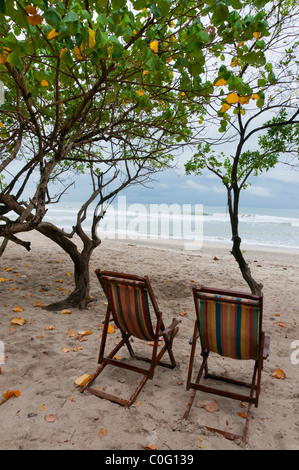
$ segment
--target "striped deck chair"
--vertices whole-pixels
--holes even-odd
[[[166,329],[152,289],[148,277],[141,277],[120,273],[96,270],[96,274],[108,300],[108,305],[104,323],[103,332],[100,348],[97,370],[88,383],[80,391],[86,390],[101,398],[107,399],[129,408],[144,386],[147,380],[153,378],[155,367],[159,365],[173,369],[176,365],[172,349],[173,340],[178,331],[179,319],[173,319],[172,324]],[[124,399],[89,387],[108,364],[139,373],[143,375],[142,379],[129,399]],[[110,320],[114,322],[121,332],[122,337],[120,341],[108,355],[104,355],[107,337],[108,328]],[[131,336],[146,341],[153,342],[153,349],[151,357],[141,357],[135,354],[129,340]],[[114,358],[117,353],[124,346],[126,346],[132,358],[151,363],[148,368],[136,367],[136,366]],[[161,362],[162,357],[167,350],[169,362]],[[163,337],[163,345],[159,352],[158,343]]]
[[[235,292],[194,286],[193,291],[196,313],[196,317],[193,336],[189,342],[192,343],[186,389],[192,391],[184,418],[188,419],[192,404],[197,390],[235,399],[248,403],[244,431],[242,436],[217,429],[206,427],[211,431],[220,433],[225,437],[232,440],[240,438],[246,442],[252,404],[258,407],[263,360],[268,357],[269,351],[270,338],[262,330],[263,296]],[[254,361],[253,374],[251,384],[229,378],[209,373],[207,363],[210,352],[237,360]],[[229,383],[250,387],[250,394],[241,394],[230,391],[210,387],[199,382],[204,372],[204,377],[222,380]],[[202,361],[195,383],[191,381],[196,345],[196,339],[200,337]]]

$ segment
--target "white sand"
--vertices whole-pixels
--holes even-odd
[[[219,410],[213,414],[195,406],[198,400],[208,398],[205,394],[198,392],[188,422],[182,419],[190,394],[185,388],[190,350],[189,339],[193,332],[194,312],[191,287],[194,281],[213,287],[249,291],[236,264],[229,252],[230,246],[206,244],[200,252],[182,251],[180,245],[170,249],[164,241],[144,247],[144,242],[120,242],[104,240],[101,246],[94,252],[91,262],[91,294],[97,298],[85,312],[73,308],[70,314],[51,312],[34,305],[38,300],[43,306],[62,298],[74,287],[72,261],[54,243],[35,233],[23,234],[23,239],[32,241],[32,250],[29,254],[23,248],[10,243],[0,261],[0,276],[8,280],[1,283],[0,322],[1,327],[0,340],[4,344],[6,359],[1,365],[0,384],[1,397],[8,390],[20,390],[20,396],[10,398],[1,405],[0,449],[73,449],[138,450],[151,445],[163,450],[245,449],[243,445],[205,431],[204,424],[237,433],[243,432],[244,419],[237,414],[244,411],[239,402],[210,395],[218,402]],[[129,410],[86,393],[81,394],[74,384],[75,379],[85,373],[91,374],[96,370],[102,323],[105,313],[105,299],[94,273],[95,268],[119,271],[149,276],[166,324],[170,324],[172,316],[180,316],[182,322],[173,347],[178,366],[173,370],[157,368],[153,380],[147,382],[136,402]],[[264,366],[259,408],[253,408],[246,449],[299,449],[299,386],[299,364],[291,362],[291,354],[298,359],[299,355],[290,345],[299,339],[298,306],[299,252],[247,248],[245,255],[249,261],[254,277],[264,284],[264,330],[271,338],[270,355]],[[99,377],[94,386],[128,397],[135,387],[139,376],[107,367],[103,378]],[[229,362],[217,356],[210,364],[234,375],[241,369],[241,375],[250,378],[251,368],[238,361]],[[276,379],[271,376],[278,367],[286,374],[286,379]],[[11,326],[11,319],[22,316],[27,322],[23,325]],[[78,331],[91,331],[83,340],[78,339]],[[109,336],[110,343],[114,344],[118,331]],[[46,422],[45,417],[54,414],[54,422]],[[66,333],[72,328],[76,336],[71,338]],[[24,311],[17,313],[12,310],[20,305]],[[144,344],[150,353],[151,346]],[[187,313],[183,316],[178,315],[183,311]],[[44,329],[51,326],[55,329]]]

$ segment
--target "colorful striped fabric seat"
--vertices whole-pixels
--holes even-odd
[[[218,429],[206,426],[209,431],[216,432],[231,440],[240,439],[246,442],[252,404],[258,407],[263,361],[269,354],[270,339],[262,330],[263,302],[263,294],[257,295],[213,288],[208,288],[201,286],[193,286],[193,294],[196,313],[193,336],[190,340],[191,349],[186,386],[187,390],[193,389],[184,414],[184,419],[188,419],[194,400],[197,391],[213,394],[248,403],[244,429],[243,434],[235,434],[226,429]],[[244,381],[243,377],[235,378],[228,374],[221,374],[222,362],[218,363],[219,373],[211,373],[207,363],[210,356],[216,362],[220,358],[210,355],[211,351],[221,356],[239,360],[247,360],[248,369],[253,368],[251,382]],[[216,387],[215,382],[210,385],[202,382],[203,377],[217,382],[221,381],[236,386],[250,388],[250,393],[239,392],[229,387]],[[192,377],[198,336],[200,340],[202,361],[194,381]],[[247,367],[242,363],[242,376]],[[230,361],[225,361],[227,366]],[[237,368],[232,372],[237,373]]]
[[[105,293],[108,303],[103,326],[103,331],[98,360],[98,366],[95,372],[81,390],[82,394],[86,390],[92,394],[129,408],[140,393],[148,379],[153,379],[156,366],[161,366],[173,369],[176,365],[172,349],[173,341],[179,329],[178,325],[181,320],[173,317],[172,323],[166,328],[149,280],[147,276],[142,277],[134,275],[109,271],[104,271],[97,269],[95,273]],[[141,374],[142,378],[136,387],[133,393],[128,399],[90,387],[107,365]],[[109,353],[105,353],[111,342],[107,339],[108,327],[112,320],[119,329],[121,337]],[[145,356],[136,353],[133,349],[141,349],[142,341],[131,341],[132,336],[151,343],[152,348],[148,348]],[[124,346],[131,358],[116,356],[119,351],[123,351]],[[149,367],[144,367],[145,363],[149,363]],[[168,360],[163,360],[166,353]]]
[[[217,295],[196,291],[196,298],[198,302],[199,322],[199,330],[201,342],[203,348],[221,355],[237,359],[252,359],[257,360],[258,356],[259,324],[259,311],[260,313],[259,301],[250,299]]]
[[[122,330],[140,339],[150,341],[154,340],[155,336],[151,320],[148,296],[148,292],[144,282],[129,280],[122,280],[122,283],[118,282],[121,280],[113,277],[103,276],[102,281],[106,288],[106,295],[112,312],[113,318],[117,326]]]

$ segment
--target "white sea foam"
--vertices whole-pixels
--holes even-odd
[[[229,216],[226,208],[204,206],[200,209],[200,205],[156,204],[151,205],[133,204],[121,205],[114,203],[107,211],[104,218],[98,228],[100,237],[107,236],[117,238],[136,238],[140,237],[155,238],[180,238],[186,240],[205,240],[219,242],[231,242],[231,233]],[[248,208],[239,211],[239,233],[244,244],[261,246],[299,248],[299,209],[269,209]],[[69,231],[76,222],[76,216],[81,204],[69,202],[65,204],[61,203],[49,208],[46,219]],[[83,226],[86,231],[90,231],[93,215],[92,206],[87,212]],[[194,229],[200,226],[200,219],[202,223],[202,231]],[[165,226],[169,228],[165,232]]]

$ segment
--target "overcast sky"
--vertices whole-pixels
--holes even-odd
[[[206,206],[226,206],[226,191],[219,178],[215,176],[210,172],[206,172],[203,176],[185,175],[183,167],[177,169],[164,171],[155,175],[155,181],[149,182],[146,187],[139,185],[135,185],[123,191],[121,195],[127,197],[127,203],[158,204],[165,203],[170,204],[174,203],[185,204],[202,204]],[[283,166],[279,166],[262,175],[251,179],[252,185],[241,193],[240,207],[284,208],[299,209],[299,168],[296,170]],[[83,201],[88,189],[90,183],[87,177],[82,176],[77,182],[75,191],[70,188],[69,195],[65,197],[69,201]]]

